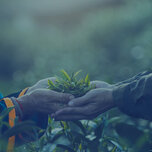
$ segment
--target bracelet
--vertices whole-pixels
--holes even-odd
[[[29,88],[26,88],[22,90],[18,97],[22,97],[21,96],[25,95]]]
[[[19,99],[15,98],[16,101],[19,105],[23,113],[24,110],[22,104],[17,100]]]
[[[20,122],[23,117],[23,107],[21,103],[14,97],[11,97],[11,99],[15,106],[15,109],[18,116],[19,114]]]

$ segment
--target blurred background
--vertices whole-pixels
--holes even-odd
[[[68,72],[74,72],[79,70],[83,70],[84,74],[88,73],[92,80],[103,80],[111,83],[115,83],[124,80],[152,67],[152,0],[42,0],[21,0],[23,1],[16,0],[10,1],[0,0],[0,91],[5,95],[18,91],[37,82],[38,80],[58,74],[61,69],[64,69]],[[152,147],[152,136],[151,132],[152,127],[152,123],[147,121],[134,119],[121,114],[121,120],[128,124],[134,124],[135,128],[131,128],[114,121],[115,129],[120,136],[119,141],[123,142],[121,137],[124,137],[125,145],[129,142],[128,147],[134,147],[136,152],[148,152]],[[120,116],[119,111],[112,111],[109,115],[116,120],[115,117]],[[111,136],[117,136],[110,127],[108,131]],[[143,138],[138,138],[142,128]],[[137,131],[137,126],[140,130]]]
[[[62,69],[72,72],[82,69],[84,73],[89,73],[92,80],[98,79],[113,83],[121,81],[130,77],[151,67],[152,63],[152,0],[146,0],[145,1],[139,0],[82,0],[54,0],[28,0],[24,1],[14,0],[12,1],[0,0],[0,82],[0,91],[5,95],[12,93],[31,85],[43,78],[44,78],[56,75]]]

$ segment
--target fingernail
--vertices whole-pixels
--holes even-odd
[[[71,106],[73,105],[73,102],[69,102],[68,105]]]
[[[71,96],[69,96],[70,101],[71,100],[75,98],[72,94]]]

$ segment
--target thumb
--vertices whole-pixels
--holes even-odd
[[[89,103],[90,101],[88,95],[85,95],[85,96],[77,98],[76,98],[72,100],[67,104],[70,106],[82,106]]]

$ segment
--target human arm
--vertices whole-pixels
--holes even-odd
[[[149,120],[152,120],[152,80],[152,71],[145,71],[147,72],[143,72],[137,75],[132,78],[122,82],[115,85],[115,87],[113,91],[114,101],[120,110],[125,113],[129,115],[134,117],[141,118]]]
[[[30,120],[35,121],[36,125],[41,128],[44,129],[47,127],[47,120],[48,114],[50,114],[55,111],[58,110],[65,104],[70,100],[71,96],[70,94],[65,94],[52,91],[48,89],[44,89],[47,87],[47,80],[45,80],[45,85],[41,85],[43,84],[39,82],[38,81],[39,86],[37,85],[32,86],[31,88],[36,88],[34,89],[29,89],[28,92],[26,91],[23,96],[19,96],[20,93],[21,92],[10,95],[7,97],[3,98],[0,102],[0,113],[4,111],[4,110],[8,108],[7,106],[7,102],[12,102],[12,105],[14,105],[14,107],[12,111],[11,112],[15,110],[15,114],[18,118],[19,116],[22,122],[23,121]],[[17,106],[18,102],[22,105],[22,117],[20,117],[20,113]],[[8,116],[7,117],[5,120],[7,122],[12,119]],[[20,139],[16,138],[16,143],[20,142]],[[4,133],[7,130],[6,126],[3,130]],[[13,122],[15,120],[14,118]],[[43,83],[44,84],[44,80]]]
[[[53,81],[55,81],[55,78],[53,77],[48,77],[50,78],[46,78],[41,80],[37,82],[33,85],[30,87],[24,89],[20,91],[9,95],[4,97],[5,98],[3,99],[8,98],[10,98],[10,101],[11,99],[15,108],[16,115],[18,116],[21,121],[22,118],[23,122],[25,120],[30,120],[35,121],[36,125],[41,128],[46,128],[47,124],[47,120],[48,114],[40,113],[36,112],[35,114],[29,116],[25,115],[26,116],[21,116],[23,112],[21,111],[20,107],[21,106],[17,103],[16,98],[19,102],[22,98],[21,97],[28,94],[29,94],[34,91],[41,88],[47,88],[48,84],[47,85],[48,79],[49,79]],[[7,107],[4,100],[3,101],[2,99],[0,103],[0,114],[3,110],[7,109]],[[1,100],[2,98],[3,98],[2,94],[0,97]],[[6,122],[9,119],[5,119]],[[25,111],[26,111],[25,107],[24,110]],[[24,99],[26,98],[22,97],[24,98]]]
[[[60,120],[62,117],[64,120],[83,119],[91,119],[100,114],[114,107],[118,107],[121,111],[131,116],[133,116],[139,118],[143,118],[148,120],[152,120],[152,92],[151,94],[152,86],[152,75],[151,71],[147,71],[134,76],[134,77],[119,83],[112,85],[108,85],[107,83],[106,87],[101,82],[100,89],[95,89],[89,92],[84,96],[73,100],[69,103],[69,107],[63,109],[56,112],[53,116],[54,116],[56,120]],[[74,114],[74,116],[73,117],[70,115]]]
[[[69,106],[58,111],[53,114],[52,113],[52,117],[54,117],[56,121],[63,120],[79,120],[86,119],[88,120],[93,119],[104,112],[105,112],[110,109],[115,107],[115,103],[113,101],[112,89],[98,88],[90,91],[85,95],[82,97],[76,98],[70,101],[68,105],[70,105]]]

